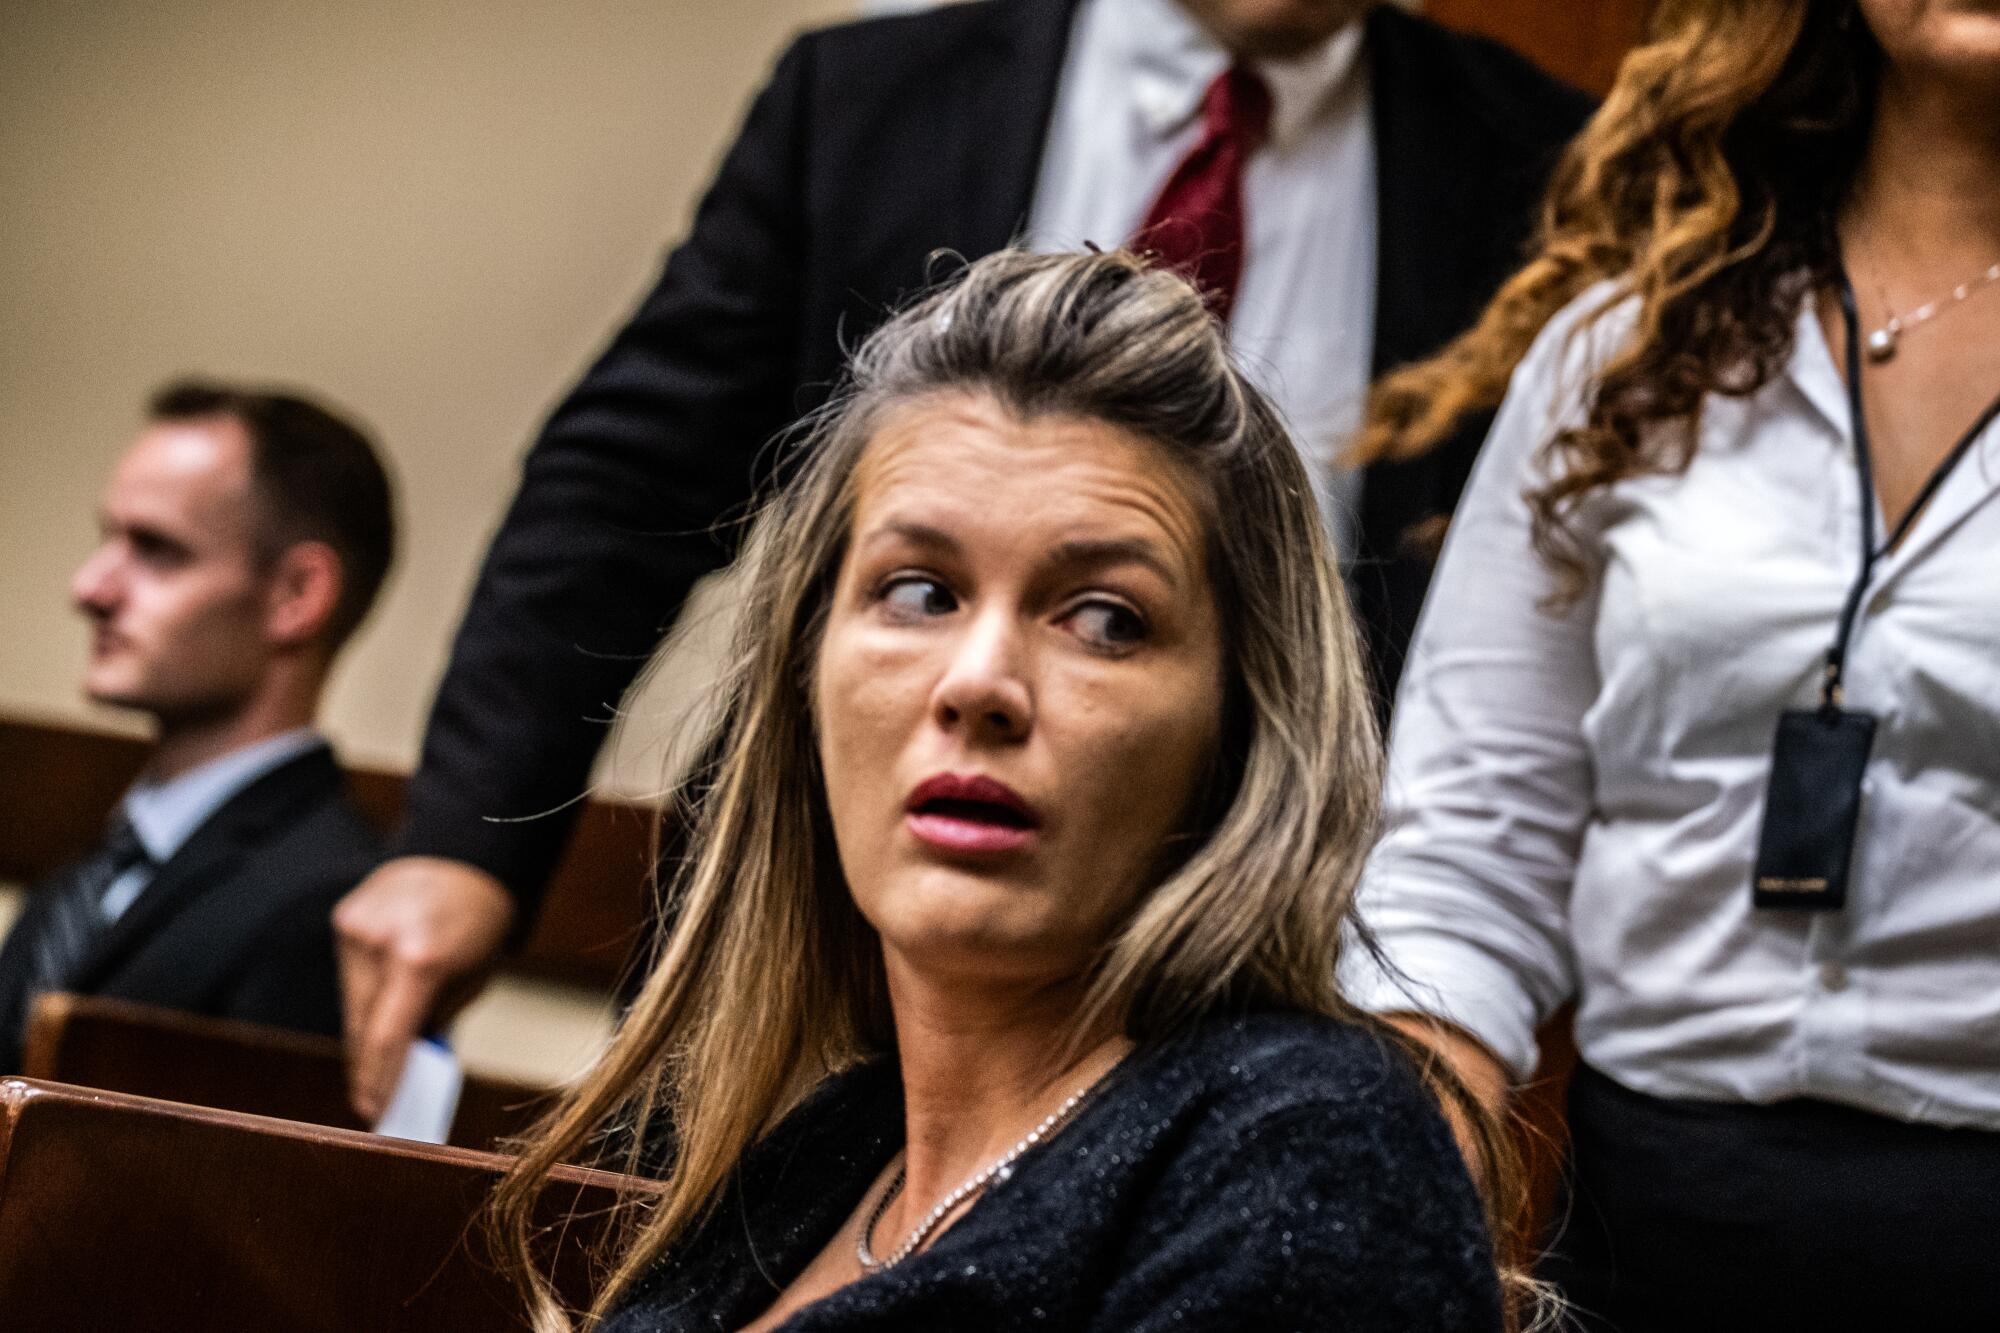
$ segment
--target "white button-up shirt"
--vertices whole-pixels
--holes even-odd
[[[1370,376],[1375,306],[1377,194],[1370,83],[1361,51],[1364,25],[1352,22],[1315,50],[1293,60],[1256,63],[1272,93],[1271,135],[1244,168],[1245,259],[1232,320],[1231,340],[1247,369],[1286,415],[1305,454],[1328,530],[1343,555],[1353,551],[1359,476],[1338,461],[1361,421]],[[1056,96],[1029,223],[1027,243],[1042,250],[1118,247],[1131,240],[1171,173],[1201,137],[1201,105],[1206,90],[1233,58],[1173,0],[1084,0],[1076,17]]]
[[[1878,561],[1849,652],[1845,704],[1878,716],[1844,911],[1802,912],[1753,909],[1750,887],[1778,714],[1814,705],[1839,611],[1860,564],[1860,494],[1844,383],[1811,308],[1800,311],[1789,367],[1749,398],[1709,397],[1686,474],[1626,479],[1588,504],[1581,535],[1597,576],[1586,599],[1562,615],[1537,609],[1553,578],[1531,550],[1523,492],[1541,480],[1540,449],[1559,425],[1579,420],[1584,381],[1631,327],[1630,303],[1572,335],[1606,294],[1597,291],[1554,320],[1519,367],[1452,528],[1395,707],[1385,833],[1364,881],[1362,906],[1404,982],[1357,962],[1349,982],[1369,1006],[1437,1011],[1467,1027],[1524,1076],[1534,1063],[1533,1030],[1568,996],[1578,998],[1577,1041],[1586,1061],[1624,1084],[1658,1096],[1768,1102],[1797,1095],[1832,1100],[1915,1121],[2000,1129],[2000,423],[1987,428],[1897,548]]]

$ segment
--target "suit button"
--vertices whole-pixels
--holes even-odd
[[[1821,965],[1818,970],[1818,977],[1821,987],[1830,992],[1839,992],[1847,986],[1849,980],[1847,971],[1840,963],[1829,962]]]

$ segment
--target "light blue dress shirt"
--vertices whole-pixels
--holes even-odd
[[[99,906],[107,921],[117,921],[153,879],[156,873],[218,809],[256,780],[324,742],[317,730],[302,726],[223,755],[164,782],[139,782],[123,798],[122,809],[151,860],[121,874],[106,890]]]

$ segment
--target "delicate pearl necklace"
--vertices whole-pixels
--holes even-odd
[[[1995,263],[1977,277],[1954,287],[1948,296],[1937,298],[1915,309],[1905,316],[1898,316],[1892,312],[1885,324],[1868,333],[1865,345],[1868,358],[1877,363],[1889,361],[1896,353],[1900,335],[1965,300],[1976,291],[2000,279],[2000,263]],[[1888,306],[1887,292],[1883,291],[1884,306]]]
[[[917,1251],[945,1219],[968,1198],[984,1190],[991,1183],[1009,1179],[1015,1160],[1065,1125],[1088,1100],[1108,1076],[1109,1070],[1075,1093],[1005,1153],[950,1191],[887,1257],[876,1258],[869,1240],[890,1204],[900,1195],[906,1180],[906,1165],[901,1165],[864,1222],[857,1239],[856,1254],[864,1273],[895,1266]]]

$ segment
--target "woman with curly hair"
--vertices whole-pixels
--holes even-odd
[[[1354,978],[1359,993],[1432,1043],[1495,1105],[1533,1067],[1535,1027],[1572,998],[1582,1067],[1571,1092],[1573,1186],[1553,1267],[1582,1316],[1617,1329],[2000,1328],[2000,994],[2000,274],[2000,4],[1992,0],[1668,0],[1554,183],[1538,251],[1467,336],[1379,387],[1364,451],[1388,457],[1420,450],[1463,412],[1501,406],[1450,537],[1396,706],[1384,836],[1365,878],[1361,907],[1395,966]]]

